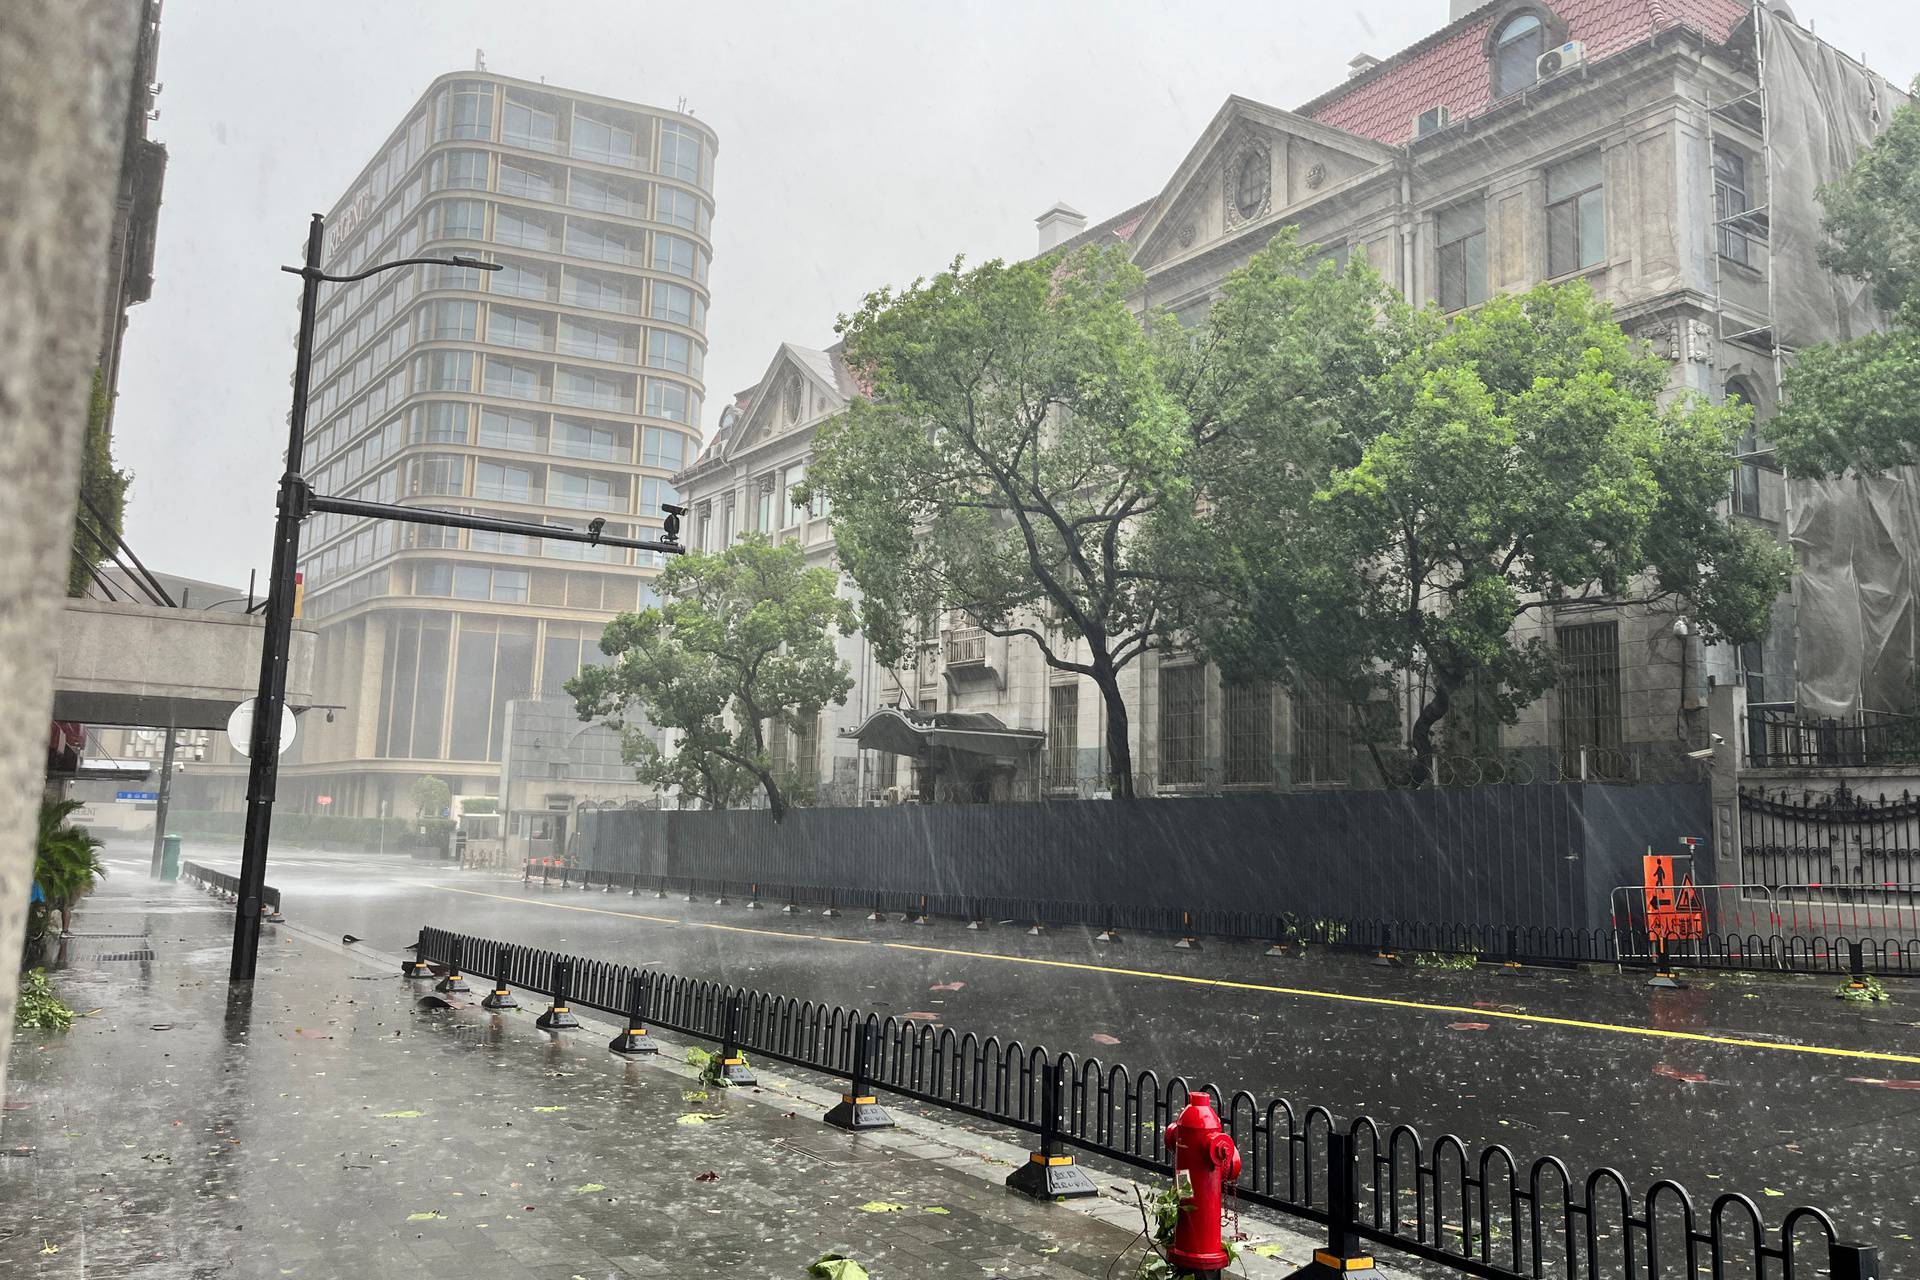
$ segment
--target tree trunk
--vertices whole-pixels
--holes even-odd
[[[1411,729],[1410,739],[1414,754],[1411,785],[1418,787],[1426,784],[1432,777],[1432,759],[1434,754],[1433,729],[1445,716],[1450,706],[1451,686],[1443,682],[1435,685],[1429,699],[1422,708]]]
[[[770,772],[754,769],[753,771],[758,778],[768,799],[770,811],[776,824],[783,820],[788,807],[778,784]]]
[[[0,249],[0,445],[8,464],[0,473],[0,1095],[12,1027],[45,761],[59,616],[64,593],[89,386],[100,352],[113,209],[130,98],[138,5],[132,1],[8,0],[0,9],[0,114],[10,163],[0,167],[0,209],[7,211]]]
[[[1093,677],[1101,693],[1106,713],[1106,749],[1108,777],[1111,791],[1115,798],[1133,799],[1135,794],[1129,734],[1129,718],[1126,704],[1120,689],[1118,672],[1101,659],[1096,658]]]

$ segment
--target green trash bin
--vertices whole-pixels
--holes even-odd
[[[178,880],[181,859],[182,837],[174,833],[167,833],[163,839],[163,852],[160,879],[164,882],[173,882]]]

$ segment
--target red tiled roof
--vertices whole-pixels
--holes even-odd
[[[1490,5],[1440,31],[1301,108],[1300,113],[1328,125],[1393,146],[1409,141],[1415,116],[1431,107],[1445,105],[1457,120],[1490,106],[1491,78],[1486,48],[1489,27],[1502,11]],[[1571,39],[1584,41],[1589,59],[1598,60],[1640,42],[1662,27],[1686,26],[1722,44],[1749,11],[1747,0],[1544,0],[1565,24]]]

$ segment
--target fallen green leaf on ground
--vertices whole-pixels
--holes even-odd
[[[536,1113],[551,1113],[564,1112],[569,1109],[565,1106],[536,1106],[531,1109]]]
[[[941,1215],[949,1215],[951,1211],[945,1207],[939,1206],[924,1206],[922,1212],[926,1214]]]
[[[589,1182],[575,1188],[576,1194],[585,1194],[601,1192],[607,1189],[602,1184]]]
[[[859,1207],[861,1211],[871,1213],[882,1213],[901,1212],[906,1210],[910,1207],[904,1203],[877,1201],[868,1201]]]
[[[703,1102],[709,1099],[709,1093],[701,1090],[682,1090],[681,1095],[682,1102]]]
[[[379,1118],[420,1118],[423,1113],[417,1110],[398,1110],[379,1114]]]
[[[1265,1258],[1279,1257],[1283,1249],[1278,1244],[1260,1244],[1252,1246],[1252,1251],[1258,1256]]]
[[[1762,1195],[1769,1197],[1781,1197],[1786,1194],[1782,1191],[1771,1188],[1762,1188]]]
[[[412,1213],[408,1215],[407,1221],[412,1222],[444,1219],[445,1215],[437,1210]]]
[[[713,1113],[692,1112],[681,1115],[675,1123],[684,1126],[699,1125],[724,1118],[724,1113]]]
[[[869,1280],[868,1272],[858,1263],[841,1255],[829,1253],[824,1255],[808,1267],[809,1276],[821,1277],[825,1280]]]

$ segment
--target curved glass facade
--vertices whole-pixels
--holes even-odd
[[[317,331],[306,473],[317,492],[488,513],[576,527],[604,517],[609,535],[657,537],[662,504],[676,500],[670,478],[698,452],[706,340],[715,135],[685,115],[475,72],[441,79],[421,98],[328,220],[326,269],[343,274],[382,260],[456,252],[503,264],[500,271],[414,266],[325,293]],[[607,617],[651,601],[652,553],[331,516],[314,517],[303,531],[304,623],[321,630],[316,687],[347,710],[328,725],[309,723],[284,792],[295,808],[330,793],[332,813],[398,812],[411,779],[429,771],[481,793],[498,774],[507,699],[556,694],[583,662],[599,660],[596,641]]]

